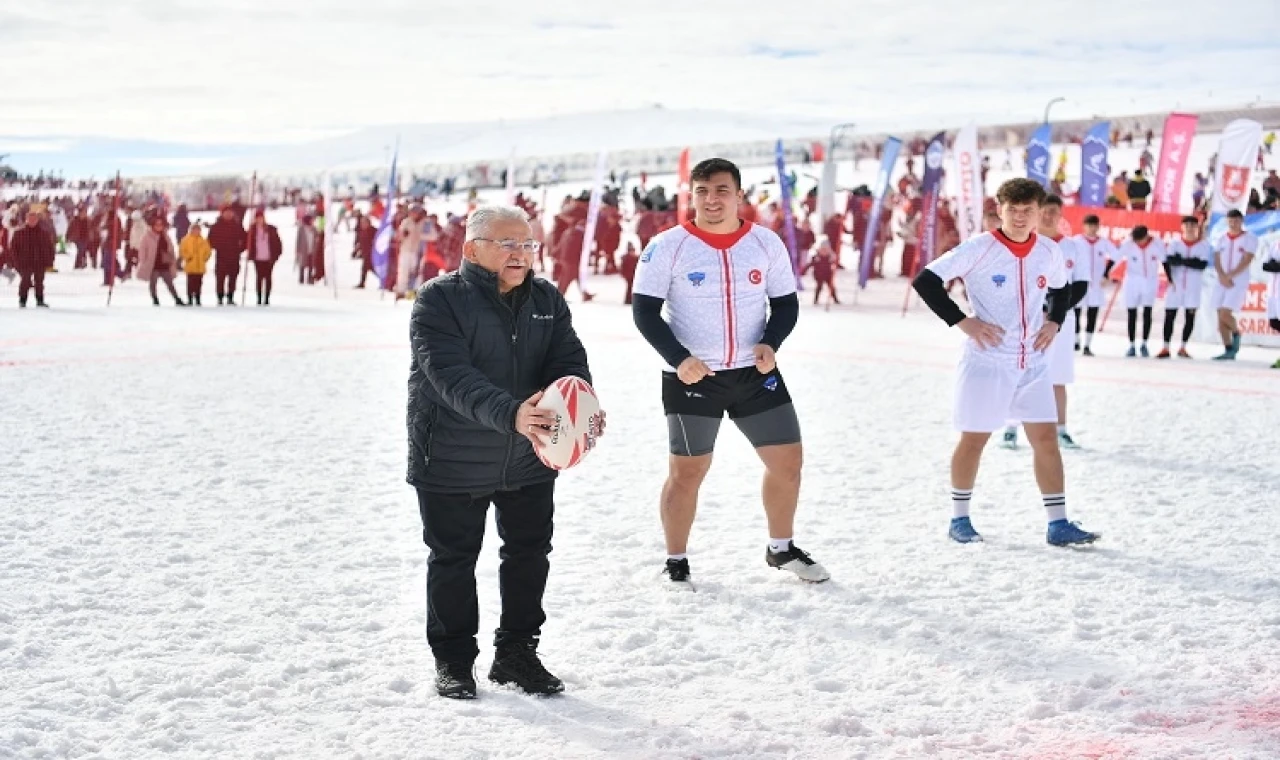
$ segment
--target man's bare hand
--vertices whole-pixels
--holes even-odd
[[[997,326],[982,321],[974,317],[970,317],[961,321],[958,326],[964,333],[975,341],[981,350],[997,347],[1003,339],[1004,330]]]
[[[767,374],[773,371],[776,367],[776,356],[772,347],[766,344],[756,344],[753,349],[755,360],[755,366],[760,374]]]
[[[538,434],[546,434],[556,423],[556,413],[551,410],[537,408],[536,404],[540,401],[544,391],[540,391],[523,402],[517,411],[515,421],[515,431],[531,441],[536,448],[545,444]]]
[[[1051,346],[1061,327],[1058,323],[1046,320],[1042,326],[1037,332],[1034,338],[1033,346],[1034,350],[1041,352],[1046,351]]]
[[[681,362],[680,366],[677,369],[678,378],[687,385],[691,385],[695,384],[708,376],[714,376],[715,373],[702,361],[692,355]]]

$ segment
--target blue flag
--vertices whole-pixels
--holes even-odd
[[[372,259],[372,265],[375,273],[385,288],[389,267],[391,244],[394,233],[393,222],[395,211],[396,190],[397,186],[396,166],[398,158],[398,144],[393,159],[387,189],[387,197],[385,210],[378,229],[373,248]]]
[[[1087,133],[1082,145],[1082,181],[1080,191],[1080,205],[1084,207],[1104,207],[1107,195],[1108,157],[1110,134],[1110,123],[1105,121],[1094,125]]]
[[[946,149],[945,132],[939,132],[928,144],[925,154],[925,168],[922,180],[923,217],[919,252],[912,276],[932,261],[936,254],[938,206],[943,169],[943,161]]]
[[[889,189],[891,173],[898,157],[902,143],[899,138],[891,137],[886,140],[882,150],[882,161],[873,189],[873,204],[868,219],[867,233],[863,242],[859,274],[859,286],[864,289],[871,276],[874,257],[874,247],[877,236],[885,196]]]
[[[1051,133],[1051,126],[1046,123],[1040,127],[1032,134],[1027,149],[1026,167],[1027,177],[1047,188],[1049,184],[1050,147]]]
[[[799,253],[797,249],[796,231],[792,208],[792,184],[788,179],[785,164],[783,142],[780,138],[776,143],[775,152],[776,164],[781,194],[781,202],[784,219],[784,241],[790,254],[793,270],[796,276],[797,290],[802,290],[799,261]]]

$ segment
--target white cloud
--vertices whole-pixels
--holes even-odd
[[[672,108],[705,108],[858,121],[862,126],[955,123],[970,118],[1034,120],[1050,97],[1068,98],[1054,112],[1061,117],[1180,107],[1236,105],[1280,92],[1280,4],[1267,0],[1160,0],[1049,2],[998,0],[911,2],[907,0],[799,0],[782,4],[749,0],[650,0],[640,4],[571,0],[554,2],[350,0],[63,0],[0,10],[0,71],[31,71],[31,61],[47,62],[36,74],[6,78],[0,134],[81,135],[190,142],[268,144],[376,124],[515,118],[662,103]]]
[[[74,140],[11,138],[0,137],[0,155],[15,153],[64,153],[70,151],[74,146]]]

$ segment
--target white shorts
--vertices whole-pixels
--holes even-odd
[[[966,354],[959,365],[953,419],[955,428],[961,432],[991,433],[1003,429],[1008,421],[1027,423],[1057,423],[1057,409],[1047,362],[1042,361],[1023,370],[1007,363],[972,357]]]
[[[1090,283],[1087,291],[1085,297],[1079,305],[1079,307],[1090,308],[1098,308],[1105,307],[1107,297],[1105,285],[1102,280],[1097,283]]]
[[[1123,292],[1125,303],[1127,309],[1136,309],[1142,307],[1154,307],[1158,285],[1158,280],[1152,279],[1126,278],[1123,284]]]
[[[1228,309],[1233,312],[1242,310],[1247,297],[1249,282],[1247,274],[1243,274],[1237,278],[1235,286],[1228,288],[1223,287],[1220,282],[1214,282],[1211,292],[1209,308],[1216,309]]]
[[[1074,383],[1075,331],[1075,319],[1074,314],[1069,312],[1059,332],[1046,354],[1046,360],[1049,366],[1049,380],[1052,385],[1068,385]]]
[[[1199,309],[1202,296],[1202,286],[1200,278],[1187,277],[1186,287],[1171,287],[1166,291],[1165,300],[1165,309]],[[1181,277],[1178,282],[1181,284]]]

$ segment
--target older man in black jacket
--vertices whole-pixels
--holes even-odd
[[[586,353],[573,328],[568,307],[554,286],[533,276],[530,269],[537,249],[525,213],[514,207],[494,206],[477,209],[468,220],[461,270],[425,283],[417,293],[410,328],[412,351],[408,408],[409,456],[407,481],[417,489],[426,545],[430,548],[427,577],[427,637],[436,660],[436,686],[440,696],[467,699],[477,694],[472,668],[477,653],[478,610],[474,572],[484,533],[487,508],[493,503],[502,542],[500,576],[503,615],[495,637],[496,655],[488,678],[499,684],[512,683],[528,693],[553,694],[563,690],[563,683],[545,670],[535,651],[545,615],[541,604],[549,569],[556,472],[542,465],[533,448],[537,433],[552,424],[555,415],[535,407],[547,385],[569,374],[590,381]]]

